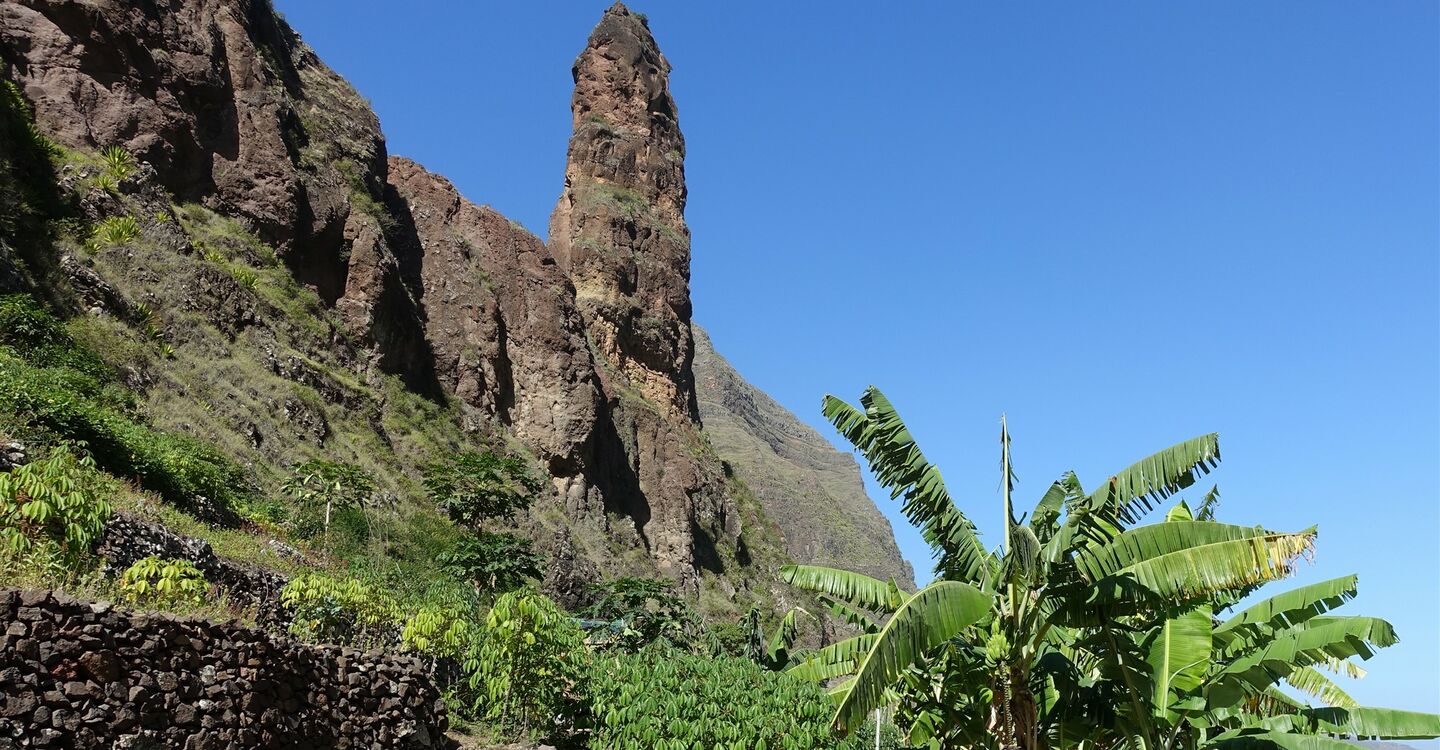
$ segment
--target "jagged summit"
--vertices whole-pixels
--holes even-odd
[[[689,231],[683,218],[686,196],[684,168],[685,146],[668,86],[669,66],[645,24],[619,3],[606,12],[574,64],[573,133],[569,143],[564,189],[553,215],[549,233],[551,250],[575,283],[579,302],[599,352],[653,402],[681,417],[697,418],[691,369],[693,346],[690,330]]]

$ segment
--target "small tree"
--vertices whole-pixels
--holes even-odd
[[[376,486],[372,477],[355,465],[315,459],[294,466],[292,477],[282,485],[282,491],[304,505],[324,507],[323,533],[328,537],[333,511],[338,508],[358,507],[365,508],[375,504]]]
[[[304,573],[290,580],[280,592],[280,602],[294,614],[289,629],[293,635],[312,642],[325,641],[366,647],[389,644],[394,641],[403,620],[401,609],[390,592],[382,587],[352,578],[335,578],[319,573]]]
[[[467,535],[449,550],[436,557],[445,570],[458,578],[474,583],[480,593],[503,593],[520,588],[527,579],[537,579],[541,577],[540,567],[544,558],[532,550],[530,541],[509,533],[480,532],[474,535]]]
[[[573,619],[548,598],[534,591],[520,590],[500,596],[486,618],[484,637],[463,666],[470,674],[470,685],[487,705],[489,718],[501,726],[529,733],[542,727],[551,728],[551,720],[562,726],[583,713],[587,692],[585,679],[589,661],[583,634]]]
[[[466,451],[424,467],[424,483],[432,498],[455,522],[479,531],[486,521],[511,518],[516,512],[529,507],[542,485],[521,459],[499,456],[491,452]]]

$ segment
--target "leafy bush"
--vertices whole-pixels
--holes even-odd
[[[533,552],[530,541],[508,533],[481,532],[463,538],[453,547],[436,558],[447,572],[462,580],[474,583],[479,591],[490,593],[502,593],[521,588],[527,579],[537,579],[541,577],[540,567],[544,557]]]
[[[157,431],[143,424],[135,415],[134,397],[114,379],[114,372],[91,352],[80,346],[57,320],[24,295],[0,296],[0,410],[59,439],[86,443],[98,466],[117,476],[138,477],[143,485],[183,508],[195,505],[200,497],[227,506],[249,495],[243,470],[211,447],[187,436]]]
[[[478,648],[464,662],[471,686],[482,698],[476,709],[486,708],[486,717],[505,729],[525,732],[562,733],[576,726],[585,717],[586,681],[589,656],[580,627],[550,599],[534,591],[522,590],[501,595],[489,612]]]
[[[69,334],[62,323],[40,307],[28,296],[22,294],[0,295],[0,343],[12,347],[28,361],[41,367],[63,367],[75,370],[101,381],[113,379],[113,371],[97,356],[81,347]]]
[[[592,748],[718,748],[722,750],[799,750],[839,748],[859,750],[866,746],[861,738],[837,739],[830,730],[833,705],[820,687],[782,673],[768,672],[751,661],[732,657],[707,658],[668,648],[651,647],[634,654],[615,655],[598,660],[590,683],[595,724]]]
[[[482,630],[472,616],[474,610],[458,606],[431,605],[423,607],[405,619],[401,632],[401,644],[407,649],[431,656],[457,658],[469,654],[475,646]]]
[[[36,542],[53,544],[71,559],[87,552],[95,538],[103,531],[113,509],[95,490],[96,476],[93,459],[63,444],[51,451],[49,456],[0,474],[0,535],[8,547],[17,552],[25,552]]]
[[[187,436],[157,431],[141,423],[128,412],[129,395],[70,368],[36,368],[0,349],[0,411],[15,415],[30,426],[46,430],[61,439],[88,443],[98,465],[115,475],[138,477],[143,485],[182,507],[193,507],[204,497],[225,507],[247,496],[243,470],[209,446]]]
[[[289,632],[305,640],[314,642],[323,641],[369,647],[391,644],[402,619],[399,606],[392,595],[382,587],[352,578],[340,579],[318,573],[306,573],[293,578],[280,592],[281,603],[293,613]]]
[[[131,602],[144,604],[149,603],[172,604],[183,602],[203,602],[208,590],[208,584],[202,572],[188,561],[181,559],[164,559],[157,556],[149,556],[134,563],[121,575],[120,592]]]
[[[434,501],[458,523],[479,530],[486,521],[511,517],[518,511],[528,508],[542,485],[521,459],[499,456],[491,452],[466,451],[424,467],[424,483]]]
[[[685,602],[673,593],[671,582],[654,579],[623,577],[610,582],[592,586],[591,591],[598,597],[583,613],[587,618],[620,624],[611,636],[601,636],[600,645],[633,652],[647,645],[663,640],[672,645],[689,648],[695,645],[699,628],[698,619]]]

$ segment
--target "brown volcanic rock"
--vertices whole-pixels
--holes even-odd
[[[796,562],[844,568],[895,581],[904,588],[914,588],[913,568],[901,557],[890,524],[865,492],[859,466],[853,457],[839,451],[782,405],[747,381],[714,348],[706,332],[695,325],[695,371],[700,412],[704,420],[705,432],[719,454],[734,467],[785,535],[785,549]]]
[[[689,283],[689,231],[685,224],[684,144],[668,87],[669,66],[643,20],[618,3],[607,11],[572,68],[576,86],[572,102],[574,132],[570,140],[564,190],[550,222],[550,243],[557,260],[575,282],[579,304],[598,351],[650,401],[679,416],[696,417],[691,360],[693,353]]]
[[[716,542],[739,535],[738,515],[725,494],[725,481],[718,461],[701,437],[694,387],[689,276],[689,231],[685,224],[684,142],[668,87],[669,67],[643,19],[618,3],[606,11],[574,65],[573,132],[569,145],[564,189],[551,219],[549,247],[574,284],[578,307],[600,364],[615,434],[601,434],[596,445],[598,474],[607,509],[629,514],[647,548],[660,567],[693,589],[697,568],[721,569]]]
[[[385,147],[376,116],[351,86],[318,60],[263,0],[196,0],[163,4],[104,1],[24,0],[0,4],[0,46],[13,78],[32,102],[40,129],[65,146],[91,151],[118,144],[155,168],[158,180],[179,202],[198,202],[244,221],[279,250],[300,281],[314,286],[326,302],[335,305],[350,331],[375,350],[383,368],[421,374],[428,368],[410,288],[385,236],[383,216],[362,209],[378,205],[385,176]]]
[[[585,341],[583,323],[575,307],[573,287],[542,242],[492,209],[466,201],[449,181],[406,159],[391,156],[389,176],[398,204],[396,213],[412,222],[417,237],[428,338],[433,342],[437,375],[459,398],[505,424],[546,463],[554,477],[574,477],[586,463],[592,434],[605,407],[592,357]]]

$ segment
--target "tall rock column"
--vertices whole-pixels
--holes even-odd
[[[596,439],[597,482],[609,511],[629,514],[655,562],[693,590],[696,569],[722,566],[714,545],[720,537],[738,535],[736,516],[729,508],[719,463],[701,436],[692,367],[694,353],[689,288],[689,231],[685,223],[684,143],[668,86],[669,67],[643,19],[618,3],[607,10],[574,65],[573,132],[569,145],[564,189],[550,222],[550,252],[572,280],[589,342],[594,349],[615,433]]]
[[[691,321],[689,231],[685,223],[684,140],[677,123],[675,104],[668,90],[669,66],[643,20],[618,3],[606,11],[574,65],[573,132],[569,145],[564,191],[553,214],[549,231],[552,253],[576,286],[578,301],[598,353],[648,399],[676,416],[696,420]]]

